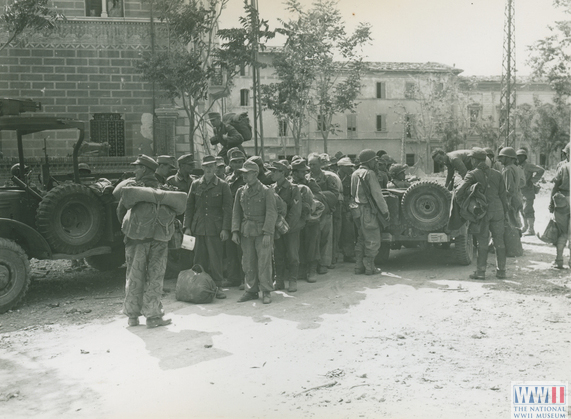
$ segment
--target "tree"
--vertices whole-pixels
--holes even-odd
[[[353,112],[357,104],[356,100],[361,88],[360,77],[365,67],[360,48],[370,40],[370,25],[361,23],[352,35],[347,35],[336,0],[317,0],[311,9],[305,11],[298,0],[288,0],[286,4],[289,11],[296,16],[288,21],[280,20],[282,27],[275,30],[286,37],[285,45],[274,60],[273,65],[280,82],[264,86],[262,96],[265,107],[272,110],[278,119],[288,122],[294,139],[295,151],[299,155],[302,130],[310,117],[316,120],[324,142],[324,151],[327,152],[327,141],[330,134],[336,131],[337,126],[332,122],[334,115],[348,111]]]
[[[0,17],[0,25],[4,31],[8,34],[8,40],[0,47],[0,51],[4,50],[8,45],[28,29],[37,32],[47,30],[53,30],[56,28],[58,21],[65,20],[65,16],[55,10],[51,9],[47,6],[48,0],[16,0],[5,7],[4,13]]]
[[[187,3],[183,0],[151,0],[158,19],[168,25],[170,37],[169,42],[169,50],[154,54],[146,53],[136,65],[144,80],[157,83],[167,98],[180,100],[189,120],[189,134],[190,152],[194,154],[195,144],[195,134],[201,128],[204,147],[208,150],[205,125],[206,116],[216,101],[214,100],[207,104],[213,85],[218,89],[211,97],[218,99],[229,94],[231,82],[236,73],[236,67],[226,66],[217,57],[216,33],[220,16],[229,0],[210,0],[206,2],[199,0],[191,0]]]
[[[552,104],[548,103],[542,103],[538,98],[534,98],[535,116],[531,125],[531,147],[542,154],[546,157],[545,165],[549,168],[549,161],[554,152],[564,147],[569,141],[569,129],[570,125],[569,114],[569,110],[566,106],[561,106],[556,102]]]
[[[500,140],[498,124],[491,115],[486,118],[479,118],[474,128],[475,132],[481,137],[482,146],[489,147],[495,151],[499,147],[501,139]]]

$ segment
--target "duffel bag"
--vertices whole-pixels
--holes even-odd
[[[182,301],[199,304],[211,303],[215,296],[217,291],[217,287],[210,275],[205,272],[201,265],[197,264],[190,269],[179,272],[177,282],[175,296],[178,301]]]
[[[506,251],[506,257],[518,257],[523,255],[523,249],[521,241],[521,230],[515,227],[509,223],[505,223],[504,234],[504,240]]]

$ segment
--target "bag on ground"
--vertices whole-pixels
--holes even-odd
[[[518,257],[523,255],[523,249],[521,241],[521,230],[514,226],[509,223],[505,223],[504,234],[504,240],[506,251],[506,257]]]
[[[550,219],[548,224],[546,228],[542,234],[538,234],[538,238],[543,241],[550,244],[556,244],[559,235],[559,231],[556,222],[552,219]]]
[[[199,304],[211,303],[217,291],[217,287],[210,275],[205,272],[201,265],[196,264],[190,269],[179,272],[177,282],[175,296],[178,301],[182,301]]]

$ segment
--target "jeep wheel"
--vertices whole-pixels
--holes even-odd
[[[125,262],[125,250],[123,246],[122,246],[115,249],[113,249],[112,253],[105,254],[92,256],[85,258],[88,265],[97,270],[102,272],[109,271],[116,269],[123,265]]]
[[[4,313],[18,304],[24,296],[28,288],[30,281],[30,265],[26,254],[20,246],[11,240],[0,238],[0,313]]]
[[[466,234],[457,236],[455,239],[454,251],[454,255],[457,262],[462,265],[470,265],[472,261],[473,257],[474,244],[473,243],[473,236],[467,232]]]
[[[85,251],[96,245],[100,239],[104,229],[104,209],[98,198],[87,186],[76,184],[62,184],[49,191],[39,205],[36,218],[38,231],[43,235],[55,253],[77,254]]]
[[[450,192],[443,186],[431,181],[424,181],[413,184],[409,187],[403,196],[401,206],[405,218],[412,226],[422,231],[428,232],[437,230],[443,227],[448,223],[451,198]]]

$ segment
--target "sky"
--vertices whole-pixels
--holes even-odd
[[[359,22],[369,22],[372,26],[373,41],[366,49],[367,61],[420,62],[436,62],[456,67],[463,70],[462,75],[469,76],[475,75],[482,76],[501,75],[502,65],[505,0],[339,0],[338,6],[349,31],[354,29]],[[515,0],[516,69],[519,76],[530,75],[531,69],[526,63],[528,55],[527,47],[550,33],[547,27],[556,21],[570,19],[561,10],[554,7],[551,0]],[[257,0],[261,18],[269,20],[272,29],[279,25],[278,18],[286,20],[290,17],[281,0]],[[231,0],[222,15],[221,28],[238,27],[238,17],[243,14],[243,0]],[[299,0],[307,8],[311,6],[312,0]],[[277,45],[284,40],[274,41],[269,45]]]

